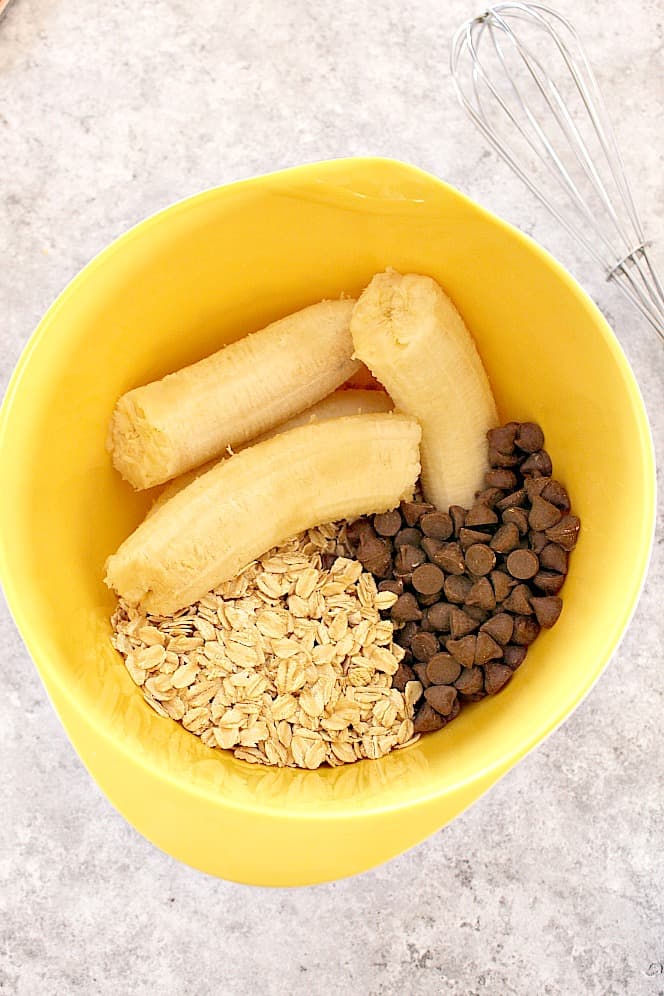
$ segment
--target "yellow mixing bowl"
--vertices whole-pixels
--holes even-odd
[[[433,177],[407,165],[380,159],[357,159],[307,166],[206,192],[152,217],[123,236],[86,267],[53,305],[26,348],[9,388],[1,414],[0,573],[10,608],[63,724],[88,770],[119,811],[146,837],[177,858],[209,873],[246,883],[290,886],[333,879],[368,869],[415,844],[455,817],[560,723],[580,701],[608,662],[633,612],[647,564],[654,520],[654,466],[647,420],[635,381],[613,334],[594,305],[560,266],[533,242]],[[102,583],[104,559],[139,522],[152,496],[132,493],[113,470],[104,447],[108,417],[119,394],[197,359],[286,313],[325,297],[358,293],[374,273],[388,266],[434,276],[452,296],[473,332],[493,384],[502,417],[538,420],[545,430],[556,473],[568,486],[583,529],[564,591],[564,613],[554,630],[542,634],[508,687],[496,697],[467,708],[451,726],[385,758],[336,769],[307,772],[260,769],[208,748],[173,722],[158,717],[143,701],[109,642],[113,597]]]

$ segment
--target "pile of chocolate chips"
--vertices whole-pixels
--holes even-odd
[[[552,478],[552,462],[544,447],[544,435],[538,424],[510,422],[488,432],[490,469],[471,509],[454,506],[443,512],[422,500],[403,502],[399,509],[357,520],[348,527],[347,537],[359,561],[377,578],[379,591],[389,590],[399,596],[388,614],[396,628],[395,640],[407,651],[392,684],[402,691],[409,680],[420,680],[424,694],[415,707],[415,732],[437,731],[457,716],[463,702],[475,701],[499,691],[525,659],[528,648],[543,627],[553,627],[563,607],[559,594],[568,570],[568,555],[577,542],[580,520],[570,513],[570,500],[564,485]]]

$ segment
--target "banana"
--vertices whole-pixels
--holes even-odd
[[[387,412],[393,410],[393,402],[385,392],[377,390],[344,389],[335,392],[305,411],[254,440],[254,444],[298,426],[340,417],[357,414]],[[149,509],[146,516],[151,515],[167,501],[198,477],[212,468],[218,461],[214,460],[181,475],[168,483]]]
[[[403,276],[392,269],[374,277],[357,302],[351,318],[351,329],[356,357],[365,363],[394,400],[396,409],[417,418],[422,428],[422,485],[426,499],[445,511],[452,504],[470,507],[488,469],[486,431],[498,424],[496,407],[489,382],[473,340],[455,306],[435,281],[427,276],[411,274]]]
[[[129,602],[155,614],[170,614],[200,598],[204,593],[236,575],[246,565],[279,542],[317,524],[395,508],[401,500],[411,497],[420,470],[418,448],[422,432],[416,420],[406,416],[380,413],[345,417],[298,427],[250,447],[219,463],[169,500],[135,530],[106,562],[106,584]]]
[[[163,379],[127,392],[119,399],[112,414],[107,443],[115,467],[136,490],[158,485],[222,453],[228,447],[245,443],[322,399],[359,369],[360,364],[351,358],[352,348],[349,326],[353,300],[322,301],[276,322]]]

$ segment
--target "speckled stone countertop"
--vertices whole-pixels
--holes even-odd
[[[351,880],[302,890],[258,890],[207,878],[161,854],[126,824],[94,786],[64,734],[6,609],[0,608],[1,689],[0,993],[40,996],[81,994],[323,996],[339,991],[368,995],[549,996],[664,995],[664,832],[663,641],[664,553],[660,528],[644,592],[628,633],[608,671],[569,721],[451,826],[387,865]],[[301,162],[369,152],[404,159],[439,175],[540,240],[583,284],[611,322],[637,375],[651,420],[658,455],[664,442],[664,351],[646,325],[481,141],[456,105],[447,69],[449,38],[462,19],[479,12],[480,2],[257,0],[129,0],[13,0],[0,24],[0,382],[2,389],[35,324],[62,287],[94,254],[129,226],[163,206],[200,189]],[[627,167],[651,237],[664,236],[662,182],[661,1],[557,2],[584,35],[604,90],[610,97]]]

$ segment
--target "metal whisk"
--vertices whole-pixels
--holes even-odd
[[[664,340],[664,294],[648,254],[648,247],[629,187],[607,110],[583,47],[570,23],[555,11],[539,4],[516,2],[499,4],[461,26],[452,42],[451,71],[461,103],[487,139],[537,197],[603,267],[609,279],[614,280]]]

